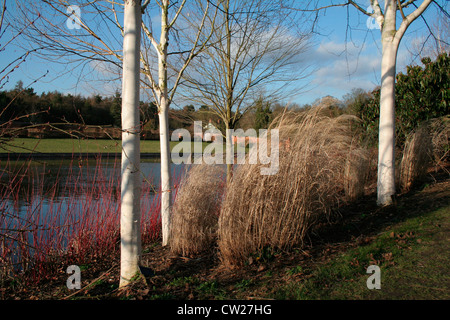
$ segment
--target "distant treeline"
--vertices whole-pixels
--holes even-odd
[[[96,95],[85,97],[79,95],[63,94],[57,91],[44,93],[37,95],[32,88],[25,88],[20,80],[13,89],[8,91],[0,91],[0,136],[4,136],[6,127],[31,127],[35,132],[38,124],[48,124],[60,126],[65,123],[67,128],[109,134],[120,135],[121,119],[121,97],[119,91],[109,98]],[[449,115],[450,87],[450,56],[444,52],[434,60],[423,58],[420,65],[407,66],[405,74],[399,73],[396,78],[396,143],[401,147],[407,134],[424,121],[431,119]],[[380,100],[380,88],[369,91],[355,88],[340,99],[330,96],[325,96],[308,105],[289,104],[288,109],[301,112],[312,107],[319,106],[327,108],[331,117],[342,114],[352,114],[361,119],[360,124],[362,132],[370,144],[376,145],[378,140],[378,123]],[[209,122],[224,133],[225,125],[219,116],[206,106],[186,105],[182,108],[172,107],[169,112],[169,130],[184,128],[193,132],[193,121],[202,121],[205,127]],[[239,120],[236,127],[246,130],[252,128],[256,130],[268,128],[272,120],[285,109],[285,105],[281,102],[262,97],[255,100],[252,107],[245,113],[236,115]],[[158,139],[158,108],[153,102],[141,102],[140,106],[143,138],[150,139]],[[40,137],[52,136],[55,132],[50,129],[42,129],[38,133]],[[105,129],[99,131],[98,126]],[[107,128],[112,133],[107,133]]]
[[[13,90],[0,91],[0,124],[8,124],[8,128],[24,128],[19,132],[23,136],[27,136],[38,137],[52,137],[61,135],[47,125],[64,129],[62,130],[96,132],[92,127],[108,128],[109,132],[117,136],[116,130],[112,129],[121,127],[121,95],[117,91],[113,96],[105,97],[98,95],[94,95],[87,97],[79,95],[66,94],[56,91],[37,94],[32,87],[24,88],[23,82],[19,81]],[[195,107],[191,104],[180,108],[171,108],[169,114],[169,124],[170,130],[182,128],[193,130],[193,121],[201,121],[206,125],[210,122],[220,130],[224,126],[216,115],[206,106]],[[274,106],[266,102],[260,101],[253,111],[244,116],[242,123],[245,127],[260,128],[266,128],[269,124]],[[142,130],[153,135],[157,134],[159,125],[157,106],[152,102],[141,102],[140,107]],[[2,135],[7,134],[3,129]],[[278,110],[283,108],[277,105]]]
[[[19,81],[13,90],[5,91],[0,92],[1,122],[14,121],[31,124],[60,123],[66,123],[90,125],[115,126],[121,127],[121,98],[118,92],[113,96],[109,97],[104,97],[97,95],[86,97],[79,95],[63,94],[57,91],[43,93],[39,95],[35,93],[33,88],[23,88],[23,82]],[[140,108],[142,121],[145,123],[151,122],[157,118],[157,109],[153,103],[147,103],[141,102]]]

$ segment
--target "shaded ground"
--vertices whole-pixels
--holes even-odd
[[[251,258],[243,269],[229,270],[222,267],[215,247],[205,254],[192,258],[174,256],[165,248],[156,243],[144,249],[142,265],[151,269],[152,274],[135,282],[125,290],[118,290],[118,260],[96,261],[82,267],[82,290],[67,290],[66,281],[68,276],[65,271],[66,266],[62,267],[52,280],[32,286],[24,287],[17,283],[0,289],[0,298],[5,299],[175,299],[182,300],[225,299],[423,299],[450,299],[450,258],[449,253],[450,225],[450,181],[448,173],[431,175],[427,182],[409,193],[397,196],[396,205],[385,209],[377,207],[373,196],[365,198],[350,206],[340,208],[338,216],[331,225],[320,226],[313,234],[304,248],[294,248],[288,252],[267,252]],[[366,269],[369,264],[380,265],[382,272],[382,290],[368,290],[366,284],[367,277]]]

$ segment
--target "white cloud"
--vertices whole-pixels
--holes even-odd
[[[381,60],[381,54],[374,44],[366,43],[356,44],[352,42],[340,42],[321,42],[317,47],[313,48],[308,52],[305,60],[315,65],[316,70],[312,76],[312,80],[310,84],[311,89],[308,94],[310,101],[327,95],[331,95],[340,98],[354,88],[361,88],[365,90],[372,90],[379,84]]]

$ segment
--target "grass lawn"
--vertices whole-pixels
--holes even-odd
[[[275,292],[274,297],[278,299],[367,299],[398,300],[421,299],[446,300],[450,299],[450,273],[449,260],[450,244],[448,240],[450,228],[450,206],[428,211],[423,215],[406,220],[389,227],[376,237],[367,238],[368,243],[359,246],[342,253],[325,264],[319,265],[317,269],[305,269],[300,271],[310,275],[299,282],[290,282],[281,287]],[[368,290],[366,282],[370,275],[365,273],[368,265],[379,265],[381,272],[381,290]]]
[[[99,139],[72,139],[68,138],[64,139],[44,139],[22,138],[17,138],[13,140],[3,143],[0,147],[0,153],[26,153],[30,152],[49,153],[121,153],[121,140]],[[160,143],[156,140],[141,140],[141,153],[160,153]],[[171,142],[171,149],[179,142]],[[207,142],[203,142],[203,150],[208,144]],[[191,149],[193,153],[193,145]]]

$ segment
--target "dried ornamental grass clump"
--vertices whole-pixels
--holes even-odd
[[[430,133],[428,124],[424,124],[415,130],[407,137],[400,166],[399,186],[402,192],[406,192],[410,190],[414,183],[423,179],[431,162],[432,149],[432,138]]]
[[[182,181],[178,191],[172,214],[170,248],[173,253],[185,256],[190,256],[199,253],[208,249],[216,238],[216,233],[219,210],[224,191],[226,176],[226,167],[218,165],[196,164],[191,167]]]
[[[352,201],[356,200],[365,194],[365,189],[369,174],[371,161],[370,160],[370,155],[368,150],[364,148],[360,147],[356,147],[349,151],[345,167],[344,178],[344,187],[347,200]]]
[[[346,166],[348,166],[348,155],[355,147],[355,140],[352,136],[352,122],[356,118],[348,116],[327,117],[319,107],[300,114],[284,114],[274,121],[273,128],[279,129],[280,146],[279,151],[279,171],[273,175],[261,175],[261,164],[253,165],[242,165],[235,170],[232,181],[228,186],[226,196],[223,202],[219,219],[218,242],[221,258],[224,264],[230,267],[242,265],[250,254],[260,251],[267,247],[285,249],[295,245],[302,245],[307,233],[318,219],[327,219],[332,209],[344,199],[345,193]]]
[[[431,135],[433,150],[433,158],[435,165],[440,167],[444,167],[446,162],[450,159],[450,116],[446,116],[430,120]]]

